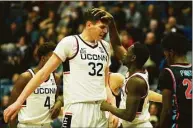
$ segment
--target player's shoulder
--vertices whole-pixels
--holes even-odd
[[[110,45],[107,41],[103,40],[99,41],[103,44],[102,45],[106,46],[104,47],[109,47]]]
[[[16,80],[20,81],[24,81],[22,82],[26,81],[29,82],[27,81],[31,81],[29,80],[33,77],[31,73],[27,70],[28,71],[26,71],[19,75],[18,79]]]
[[[63,38],[60,42],[65,43],[69,42],[70,43],[76,42],[76,40],[75,35],[69,35],[71,36],[67,36]]]
[[[120,82],[123,82],[125,78],[124,75],[123,75],[119,73],[110,73],[110,77],[111,79],[115,79]]]
[[[128,80],[128,84],[129,83],[134,85],[143,86],[145,85],[146,87],[146,82],[144,78],[138,75],[136,75],[132,77]]]

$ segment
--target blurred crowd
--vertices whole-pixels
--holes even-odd
[[[124,47],[127,48],[136,42],[138,42],[146,44],[150,52],[150,58],[145,65],[149,72],[150,76],[149,81],[151,86],[156,85],[156,81],[160,71],[164,66],[165,62],[160,44],[162,37],[169,32],[178,32],[185,35],[190,42],[190,52],[192,51],[191,47],[192,43],[192,1],[168,1],[170,2],[162,1],[138,1],[134,2],[130,1],[98,1],[90,2],[78,1],[74,2],[64,1],[61,2],[57,1],[24,1],[16,2],[7,1],[5,2],[1,1],[0,4],[0,75],[0,97],[1,101],[0,108],[0,121],[2,121],[2,113],[4,109],[8,104],[10,92],[14,83],[17,79],[19,74],[34,66],[38,63],[37,50],[40,45],[46,43],[53,42],[57,44],[62,38],[69,35],[82,33],[83,25],[82,23],[83,19],[83,11],[88,8],[97,7],[109,11],[114,17],[120,36],[121,41]],[[152,103],[150,107],[150,111],[152,123],[156,128],[159,119],[160,105]],[[111,59],[112,63],[110,68],[111,72],[123,72],[122,64],[112,55]],[[62,66],[56,71],[58,72],[62,72]],[[108,33],[105,39],[109,42]],[[189,56],[191,60],[191,53]]]

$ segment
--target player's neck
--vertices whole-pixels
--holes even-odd
[[[129,70],[129,74],[132,74],[138,72],[142,72],[143,70],[144,69],[140,69],[135,66],[131,66],[128,70]]]
[[[91,43],[95,43],[95,40],[91,38],[93,37],[89,36],[91,34],[87,32],[89,31],[83,30],[82,34],[81,32],[81,37],[86,43],[87,41]]]
[[[187,56],[182,55],[184,56],[175,56],[174,59],[174,64],[179,63],[189,63],[186,57]]]

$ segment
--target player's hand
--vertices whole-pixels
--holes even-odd
[[[108,127],[113,128],[117,128],[118,126],[119,118],[114,115],[110,113],[108,123]]]
[[[16,101],[17,102],[15,102],[9,106],[9,107],[4,110],[4,120],[7,124],[9,120],[13,120],[17,115],[21,107],[21,104]]]
[[[101,104],[100,110],[101,109],[103,111],[108,111],[109,106],[110,106],[112,105],[107,102],[107,101],[103,101]]]
[[[51,119],[54,119],[58,117],[60,113],[62,105],[63,104],[59,101],[58,100],[50,110],[51,114]]]
[[[92,14],[97,17],[98,16],[102,17],[101,18],[101,19],[105,19],[109,21],[110,22],[114,19],[112,15],[106,11],[103,10],[98,8],[93,8],[95,9],[91,9],[93,10]]]

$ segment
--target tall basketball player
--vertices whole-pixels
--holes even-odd
[[[68,85],[64,87],[64,112],[65,114],[63,122],[63,127],[107,127],[107,119],[104,112],[100,110],[100,105],[103,100],[107,100],[106,85],[107,78],[108,72],[108,68],[110,64],[110,46],[106,41],[102,40],[107,32],[108,24],[109,23],[107,19],[101,15],[97,17],[93,15],[93,9],[89,9],[85,12],[84,21],[84,28],[82,33],[78,35],[69,36],[62,39],[57,46],[52,56],[41,70],[37,72],[35,76],[32,78],[16,101],[11,105],[4,111],[4,118],[6,122],[11,118],[13,118],[15,114],[24,102],[29,95],[44,81],[48,78],[49,74],[55,70],[62,62],[69,60],[70,70],[67,74]]]
[[[52,115],[51,110],[55,103],[59,104],[58,103],[54,101],[57,95],[57,86],[59,82],[59,76],[55,75],[53,74],[55,73],[51,73],[49,77],[37,88],[33,91],[33,92],[26,100],[23,104],[18,114],[18,126],[16,123],[17,119],[15,118],[9,122],[9,126],[12,128],[16,127],[16,124],[19,128],[34,127],[44,127],[49,128],[50,126],[50,122],[52,122],[51,116],[58,116],[56,115]],[[50,57],[56,45],[52,43],[45,43],[39,47],[37,54],[40,59],[38,66],[32,69],[29,69],[25,72],[21,74],[15,84],[11,93],[10,102],[11,103],[15,102],[20,94],[22,92],[26,85],[34,76],[44,65]],[[59,114],[59,111],[56,112],[56,110],[52,110],[55,114]]]

